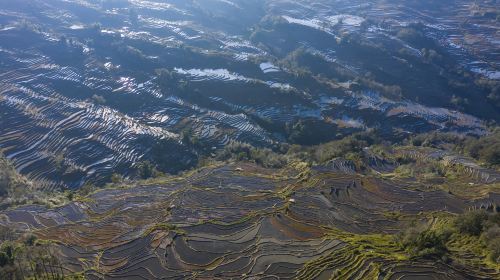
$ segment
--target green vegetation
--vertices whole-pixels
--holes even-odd
[[[233,142],[229,144],[222,150],[217,153],[215,159],[221,161],[232,159],[238,161],[250,161],[265,167],[278,168],[284,167],[289,163],[299,161],[303,161],[312,164],[322,164],[337,158],[343,158],[354,161],[362,166],[363,149],[381,141],[374,133],[358,133],[341,139],[314,146],[286,145],[277,145],[274,150],[266,148],[257,148],[247,144],[237,142]]]
[[[37,204],[44,205],[51,207],[62,205],[68,202],[66,195],[62,192],[49,192],[38,189],[36,187],[32,182],[17,172],[12,164],[0,153],[0,209],[4,209],[20,205],[31,204]]]
[[[76,275],[70,275],[66,272],[58,256],[58,252],[49,243],[42,240],[38,240],[35,235],[20,236],[11,229],[0,225],[0,279],[40,279],[47,280],[82,279]]]
[[[342,248],[335,250],[332,254],[315,259],[307,263],[301,268],[297,274],[297,279],[317,279],[323,272],[335,269],[331,275],[333,279],[343,279],[341,280],[355,279],[355,276],[362,271],[363,279],[380,279],[384,276],[380,270],[383,262],[390,261],[405,261],[406,258],[393,242],[390,235],[353,235],[340,232],[332,232],[332,238],[338,238],[348,244]],[[369,266],[364,267],[365,263],[370,263]]]
[[[153,225],[149,228],[143,233],[143,236],[147,236],[152,233],[156,231],[164,231],[168,232],[171,231],[176,233],[177,234],[181,235],[185,234],[184,230],[183,230],[179,228],[175,225],[166,223],[158,223]]]
[[[280,168],[293,161],[303,161],[313,164],[323,164],[333,159],[341,158],[353,161],[357,166],[363,169],[366,162],[364,149],[368,148],[372,153],[399,164],[394,173],[401,177],[419,177],[429,179],[439,177],[456,177],[460,175],[460,167],[453,168],[437,159],[425,158],[424,162],[405,156],[401,156],[395,149],[411,149],[409,145],[447,150],[468,156],[494,167],[499,165],[500,155],[500,133],[498,129],[491,134],[478,138],[470,136],[465,136],[449,133],[430,133],[413,136],[401,143],[391,144],[379,136],[376,131],[358,133],[336,140],[313,146],[308,146],[281,144],[276,146],[272,149],[254,147],[248,144],[233,142],[217,153],[215,160],[223,160],[250,161],[266,167]]]
[[[230,159],[240,161],[251,161],[265,167],[278,168],[285,166],[288,160],[288,158],[284,155],[276,153],[269,149],[263,148],[256,148],[248,144],[241,143],[237,142],[231,142],[222,150],[216,155],[216,159],[224,161]]]
[[[472,139],[468,140],[465,144],[464,151],[469,155],[474,158],[482,161],[488,164],[496,166],[500,165],[500,130],[496,130],[493,134],[477,139]]]
[[[490,261],[499,264],[500,262],[500,227],[497,222],[497,224],[491,226],[486,228],[483,232],[482,234],[482,238],[486,244],[489,252],[488,256]]]
[[[500,213],[489,213],[483,210],[468,212],[456,218],[454,225],[457,231],[461,234],[472,236],[480,240],[484,244],[487,255],[490,261],[497,264],[500,264]]]
[[[415,136],[410,139],[410,143],[415,146],[439,148],[447,148],[460,153],[464,154],[491,166],[500,166],[500,129],[495,127],[491,133],[482,137],[464,136],[459,134],[434,132]]]
[[[138,164],[136,168],[137,171],[137,175],[142,179],[155,178],[163,175],[163,173],[159,172],[156,168],[154,164],[153,164],[149,161],[143,161]]]
[[[192,167],[196,166],[197,160],[192,150],[188,148],[183,151],[185,155],[183,159],[179,160],[173,158],[171,151],[173,144],[176,144],[174,139],[161,139],[153,143],[151,152],[153,161],[156,163],[156,168],[161,172],[177,173],[179,171],[188,169]]]
[[[335,250],[329,255],[322,256],[307,263],[298,273],[301,279],[312,279],[322,272],[335,268],[334,276],[339,279],[349,279],[362,268],[364,263],[371,263],[366,273],[375,277],[384,276],[386,272],[380,270],[384,262],[392,262],[404,265],[408,262],[435,261],[441,263],[463,262],[470,267],[474,264],[494,269],[499,268],[500,242],[500,232],[499,215],[483,211],[467,212],[457,217],[448,213],[427,213],[421,215],[405,214],[395,211],[384,216],[390,221],[401,221],[414,219],[418,221],[399,234],[392,233],[374,234],[353,233],[330,227],[325,228],[325,238],[345,242],[346,246]],[[421,161],[399,156],[398,151],[402,149],[425,150],[421,148],[393,145],[385,142],[373,131],[369,133],[358,133],[345,138],[314,146],[284,145],[275,145],[273,149],[257,148],[248,144],[233,142],[217,153],[207,164],[220,163],[220,161],[250,161],[267,168],[278,168],[279,173],[286,174],[288,170],[295,168],[293,174],[298,174],[296,165],[312,166],[325,163],[337,158],[350,159],[360,165],[368,165],[367,154],[372,154],[388,160],[393,160],[399,164],[398,172],[405,168],[409,170],[408,177],[418,178],[424,174],[446,175],[447,168],[434,161]],[[293,215],[295,205],[300,205],[302,199],[294,197],[299,188],[323,181],[312,176],[304,176],[304,180],[297,181],[297,184],[285,185],[279,190],[252,197],[248,196],[243,199],[258,199],[265,196],[275,196],[287,201],[286,205],[254,216],[274,214],[281,215]],[[174,232],[189,239],[189,232],[167,222],[155,221],[144,230],[143,237],[157,231]],[[156,166],[150,162],[141,162],[136,167],[139,178],[159,177],[149,182],[160,182],[164,174],[157,173]],[[34,236],[15,237],[16,245],[28,250],[37,250],[40,243]],[[406,144],[418,141],[426,142],[425,146],[443,147],[439,135],[418,140],[421,135],[408,140]],[[83,201],[81,196],[95,191],[96,187],[88,185],[80,191],[66,193],[68,199]],[[0,261],[10,268],[12,261],[11,246],[5,244],[6,248],[0,257]],[[114,175],[112,187],[124,187],[136,185],[136,183]],[[235,224],[247,222],[255,214],[250,214],[234,222]],[[214,219],[207,222],[219,225],[233,224]],[[370,188],[368,181],[363,179],[357,187]],[[182,137],[187,142],[191,134],[188,130]],[[361,177],[374,175],[361,171]],[[50,255],[40,260],[48,263]],[[20,254],[14,259],[24,261]],[[187,173],[175,179],[187,178]],[[192,174],[202,174],[194,169]],[[314,170],[306,168],[312,175]],[[236,171],[244,174],[245,169]],[[50,252],[54,257],[58,252]],[[96,221],[103,218],[95,216]],[[328,192],[321,192],[326,197]],[[107,218],[113,213],[106,213]]]
[[[285,131],[289,142],[294,144],[307,145],[315,145],[329,141],[335,139],[337,127],[334,125],[315,120],[299,120],[293,124],[289,124],[285,126]]]
[[[393,29],[393,35],[400,40],[388,42],[375,42],[366,38],[363,33],[351,32],[338,33],[336,38],[332,38],[322,31],[290,26],[283,18],[267,16],[254,28],[250,40],[278,58],[280,66],[293,74],[312,93],[318,87],[305,82],[309,76],[319,81],[338,87],[343,83],[349,82],[349,89],[355,92],[375,91],[396,100],[403,98],[416,101],[427,105],[454,108],[490,120],[498,120],[500,100],[499,95],[500,82],[484,78],[463,68],[449,52],[428,35],[428,27],[419,23]],[[321,42],[314,47],[335,50],[336,62],[328,62],[312,48],[308,48],[298,43],[305,41]],[[347,69],[346,65],[357,65],[362,69],[361,73]],[[395,56],[394,48],[399,49]]]
[[[457,109],[497,121],[500,107],[500,84],[465,70],[428,35],[425,24],[414,24],[385,28],[384,22],[354,26],[341,19],[338,24],[321,23],[319,29],[289,23],[281,16],[268,16],[247,32],[261,55],[240,62],[233,54],[246,49],[247,38],[225,36],[227,41],[218,40],[227,32],[213,35],[197,30],[208,15],[215,27],[232,23],[207,10],[202,0],[182,7],[198,6],[201,13],[193,13],[198,23],[154,22],[161,15],[162,3],[136,3],[140,10],[130,9],[123,15],[127,0],[100,0],[107,16],[101,18],[97,9],[85,9],[91,21],[102,18],[104,24],[71,31],[71,38],[61,35],[59,44],[48,43],[53,52],[68,48],[73,50],[57,56],[60,62],[38,47],[22,53],[24,59],[14,60],[6,47],[6,66],[30,63],[21,73],[9,72],[7,78],[22,84],[6,84],[3,93],[10,97],[12,87],[24,85],[23,92],[32,89],[51,96],[52,90],[34,80],[26,84],[17,76],[27,77],[31,66],[38,72],[66,65],[68,69],[86,67],[84,72],[61,71],[56,75],[37,75],[56,85],[61,75],[72,75],[63,83],[82,83],[88,91],[54,89],[69,99],[106,106],[139,121],[124,134],[117,133],[110,125],[110,133],[131,139],[140,133],[139,143],[115,144],[105,132],[84,136],[73,142],[53,137],[82,134],[71,125],[86,123],[84,114],[70,112],[63,121],[43,120],[41,133],[57,131],[33,143],[12,144],[18,131],[8,132],[4,146],[18,156],[37,149],[37,156],[50,159],[49,180],[58,174],[69,181],[80,173],[68,171],[67,157],[79,151],[90,151],[83,164],[73,157],[70,164],[99,180],[106,161],[93,161],[93,157],[101,152],[123,153],[103,186],[87,182],[77,191],[46,193],[19,174],[7,160],[0,156],[0,209],[34,203],[52,207],[75,201],[66,208],[38,210],[44,207],[21,207],[0,217],[2,224],[12,225],[13,230],[0,225],[0,279],[67,279],[75,276],[67,275],[64,264],[95,277],[119,277],[131,272],[152,273],[163,270],[176,277],[209,278],[224,277],[228,266],[236,276],[240,264],[261,276],[260,267],[266,272],[299,268],[297,279],[313,279],[328,276],[337,279],[388,279],[391,267],[447,262],[447,268],[487,275],[500,271],[500,205],[487,205],[485,210],[455,214],[487,200],[483,198],[500,190],[494,168],[500,168],[500,128],[482,137],[435,132],[406,137],[408,131],[432,129],[435,123],[466,131],[468,124],[446,123],[439,116],[426,121],[393,105],[375,110],[356,100],[361,94],[398,100],[412,100],[428,105]],[[174,67],[193,69],[226,69],[249,79],[208,77],[180,74]],[[15,162],[40,181],[45,177],[32,170],[45,162],[23,157]],[[48,106],[26,105],[26,112],[42,119],[52,99],[37,101]],[[244,115],[282,143],[265,143],[260,130],[248,129]],[[174,99],[156,98],[158,87],[164,96],[178,95],[183,101],[165,111],[160,111]],[[55,41],[48,35],[68,29],[62,26],[43,34],[33,26],[24,26],[44,36],[43,42]],[[44,141],[72,145],[63,152],[51,152]],[[250,143],[232,142],[217,151],[221,138],[234,139],[236,134]],[[268,73],[258,65],[269,60],[283,71]],[[92,66],[103,67],[103,58],[117,66],[107,72],[89,70]],[[266,81],[287,81],[294,90],[282,90]],[[370,36],[384,35],[384,40],[374,40],[362,33],[369,27],[378,31]],[[498,19],[498,12],[476,11],[472,14]],[[158,137],[159,125],[176,133]],[[112,91],[117,77],[124,77],[124,86]],[[169,113],[168,121],[157,117],[154,112]],[[129,169],[128,161],[144,156]],[[72,56],[78,51],[81,59],[64,61]],[[141,127],[154,123],[151,134]],[[264,13],[278,11],[267,4]],[[36,58],[40,53],[51,65]],[[253,265],[256,259],[270,265]],[[188,46],[176,47],[183,38]],[[166,174],[189,170],[174,177]],[[153,87],[155,99],[146,94]],[[479,124],[469,130],[482,132]],[[25,99],[6,99],[21,104]],[[91,123],[84,128],[92,130],[97,124]],[[157,8],[146,16],[137,14]],[[208,123],[210,130],[198,129]],[[404,227],[407,221],[414,220],[410,227]],[[104,150],[87,145],[103,145]],[[364,122],[347,121],[357,117]],[[138,32],[145,25],[149,32]],[[106,187],[114,190],[98,193]],[[274,117],[284,111],[286,116]]]
[[[3,197],[10,196],[8,197],[13,197],[20,192],[24,191],[23,189],[28,187],[27,184],[27,180],[17,173],[13,166],[12,166],[8,160],[4,158],[0,152],[0,196]]]
[[[435,43],[435,41],[427,37],[424,33],[425,25],[418,23],[414,23],[404,27],[397,31],[396,36],[400,39],[412,45],[419,49],[425,49],[427,52],[432,53],[437,56],[439,56],[438,51],[441,50],[440,46]],[[437,51],[433,49],[439,50]]]
[[[479,236],[482,232],[486,222],[488,219],[488,214],[484,211],[478,211],[474,212],[468,212],[455,220],[455,226],[459,232],[463,234],[467,234],[477,236]]]
[[[334,141],[313,147],[309,152],[310,155],[315,162],[320,163],[324,163],[332,159],[337,158],[344,158],[352,160],[357,160],[362,157],[362,153],[363,149],[377,143],[380,143],[380,139],[373,133],[367,132],[369,133],[360,133],[351,135],[340,140]]]
[[[446,245],[450,238],[451,233],[446,231],[439,231],[431,229],[420,230],[415,228],[411,228],[404,232],[400,237],[400,243],[403,249],[409,253],[412,258],[437,258],[442,260],[446,260],[446,256],[448,252]]]
[[[473,251],[480,262],[492,267],[500,267],[500,213],[493,213],[482,210],[477,210],[464,213],[453,218],[442,216],[438,218],[442,222],[430,226],[413,224],[406,230],[396,236],[397,243],[413,258],[438,259],[446,262],[468,252]]]
[[[179,79],[178,75],[174,72],[167,69],[161,68],[163,69],[158,69],[155,71],[157,76],[157,82],[161,89],[166,92],[170,92],[172,93],[179,90],[185,89],[185,82],[184,81]]]

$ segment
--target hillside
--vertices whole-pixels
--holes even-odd
[[[68,197],[73,201],[56,208],[33,205],[21,206],[1,212],[0,224],[10,229],[20,242],[27,236],[35,236],[35,245],[22,245],[29,252],[43,245],[58,260],[53,267],[57,274],[69,277],[134,279],[138,277],[150,279],[219,279],[264,277],[307,279],[328,279],[333,275],[338,279],[395,279],[421,277],[428,279],[493,279],[499,277],[498,217],[500,182],[500,172],[494,169],[482,167],[469,158],[448,151],[430,147],[400,146],[382,148],[376,145],[361,151],[356,161],[336,157],[321,164],[312,164],[288,155],[290,161],[279,168],[266,168],[250,160],[208,161],[206,166],[175,176],[161,176],[138,182],[120,181],[89,193],[77,192]],[[480,225],[479,232],[474,232],[476,222]],[[27,261],[21,254],[21,263]]]
[[[127,279],[345,279],[404,280],[441,279],[500,279],[500,9],[494,0],[30,0],[0,1],[0,280]]]
[[[448,6],[430,0],[427,6],[408,0],[401,5],[391,5],[391,1],[340,1],[319,0],[304,4],[299,1],[160,1],[22,0],[11,5],[1,4],[0,35],[0,147],[19,172],[45,190],[76,189],[87,183],[101,185],[109,182],[113,173],[132,178],[137,177],[137,165],[149,161],[164,173],[175,173],[195,167],[199,158],[220,149],[232,141],[244,142],[259,147],[269,147],[277,143],[312,145],[343,138],[354,133],[376,129],[390,142],[415,133],[446,131],[480,136],[486,133],[488,123],[500,120],[498,66],[496,22],[490,11],[495,7],[489,0],[473,6],[469,1],[460,1]]]

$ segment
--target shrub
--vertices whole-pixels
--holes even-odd
[[[0,267],[13,264],[14,260],[14,247],[12,243],[8,242],[5,242],[1,245],[0,250]]]
[[[36,242],[37,238],[35,235],[30,234],[25,240],[25,242],[24,240],[25,245],[30,246],[34,246]]]
[[[466,141],[464,149],[471,157],[481,160],[488,164],[493,165],[500,165],[500,130],[498,130],[489,135],[477,139],[475,138],[470,138]]]
[[[291,123],[286,125],[285,130],[289,142],[302,145],[315,145],[329,141],[335,139],[336,131],[337,129],[335,125],[316,120],[302,120],[302,119],[292,124]]]
[[[403,233],[400,239],[400,243],[403,248],[413,257],[432,258],[444,258],[448,252],[446,244],[450,237],[451,233],[447,231],[438,231],[430,229],[420,230],[413,228]]]
[[[12,174],[11,169],[8,163],[1,153],[0,154],[0,197],[3,196],[7,195],[9,191],[11,188]]]
[[[4,170],[0,169],[0,196],[4,196],[8,194],[8,191],[10,187],[10,179],[9,179],[7,174]]]
[[[497,263],[500,263],[500,236],[497,236],[497,237],[491,240],[488,240],[487,245],[487,246],[489,253],[488,258],[489,256],[490,261]]]
[[[252,146],[248,144],[244,143],[236,142],[232,142],[225,146],[223,150],[218,153],[216,157],[219,160],[228,160],[232,158],[234,159],[241,160],[247,160],[249,159],[250,151],[252,148]]]
[[[500,165],[500,129],[497,129],[490,134],[478,138],[469,136],[464,136],[453,133],[444,133],[436,132],[421,134],[411,137],[408,141],[414,146],[433,147],[442,148],[440,147],[452,146],[457,152],[461,152],[475,159],[483,161],[485,163],[493,166]]]
[[[97,190],[98,188],[94,185],[90,183],[86,183],[78,190],[81,195],[85,196]]]
[[[268,149],[252,149],[250,152],[250,158],[253,159],[256,163],[261,165],[265,167],[275,168],[279,168],[284,166],[287,162],[287,159],[282,155],[275,153]]]
[[[420,40],[424,37],[423,33],[418,30],[417,30],[414,28],[404,28],[400,30],[399,30],[397,34],[397,37],[400,39],[405,40],[411,42],[415,42]]]
[[[237,142],[233,142],[225,146],[223,150],[218,153],[216,157],[219,160],[227,160],[231,159],[241,161],[252,161],[264,167],[273,168],[279,168],[284,166],[288,163],[287,157],[281,154],[276,153],[269,149],[260,148],[256,148],[248,144],[244,143]]]
[[[481,235],[481,239],[483,240],[487,247],[488,252],[488,256],[491,261],[495,263],[500,263],[500,213],[497,213],[488,215],[488,220],[484,222],[483,231]]]
[[[147,161],[143,161],[138,164],[136,168],[137,172],[137,175],[142,179],[154,178],[160,176],[161,174],[151,162]]]
[[[479,236],[482,232],[485,224],[488,219],[488,214],[484,211],[474,211],[472,212],[468,212],[460,216],[455,219],[455,226],[460,233],[468,234],[470,235]]]
[[[188,147],[179,146],[176,139],[165,138],[155,141],[146,140],[148,141],[143,144],[151,146],[151,161],[156,167],[160,172],[171,173],[176,173],[180,171],[185,170],[194,166],[197,164],[197,157],[192,148]],[[178,158],[181,153],[183,156],[182,158]],[[171,149],[176,148],[175,152]]]
[[[110,178],[111,182],[115,184],[117,184],[123,182],[124,178],[121,174],[115,173],[113,173]]]
[[[426,133],[415,136],[410,139],[410,143],[414,146],[433,147],[438,147],[443,144],[449,144],[462,145],[463,141],[464,141],[464,137],[453,133],[446,133],[432,132],[430,133]]]
[[[162,68],[163,69],[158,69],[155,71],[157,76],[157,82],[160,88],[165,91],[168,92],[173,92],[177,88],[178,82],[178,78],[175,72]]]
[[[316,162],[324,163],[330,160],[338,157],[342,157],[346,158],[353,154],[360,154],[364,148],[380,141],[374,134],[368,133],[358,133],[344,138],[340,140],[330,142],[314,147],[313,157]]]
[[[5,252],[1,251],[0,252],[0,267],[3,267],[7,265],[8,263],[9,265],[9,258]]]
[[[28,181],[16,171],[14,167],[10,161],[6,159],[0,151],[0,202],[2,202],[2,199],[6,197],[12,199],[20,197],[25,196],[29,191]]]
[[[187,129],[182,130],[181,135],[181,139],[183,143],[190,146],[194,148],[200,148],[198,149],[208,148],[207,146],[203,145],[200,139],[192,130],[192,129],[189,128]]]
[[[0,279],[78,279],[64,275],[64,269],[55,252],[54,248],[49,245],[43,245],[37,244],[34,246],[27,246],[22,244],[9,242],[10,243],[4,243],[0,248]]]
[[[413,164],[401,164],[403,165],[399,165],[395,170],[395,173],[400,177],[406,178],[413,177],[415,176],[415,172],[414,169],[415,165]]]

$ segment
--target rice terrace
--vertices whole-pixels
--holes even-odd
[[[372,279],[376,280],[467,279],[500,279],[500,6],[497,0],[367,0],[0,0],[0,279],[18,280],[109,279]]]

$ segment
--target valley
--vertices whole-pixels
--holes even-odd
[[[500,13],[497,1],[331,0],[5,0],[0,2],[0,279],[392,279],[500,279]]]

